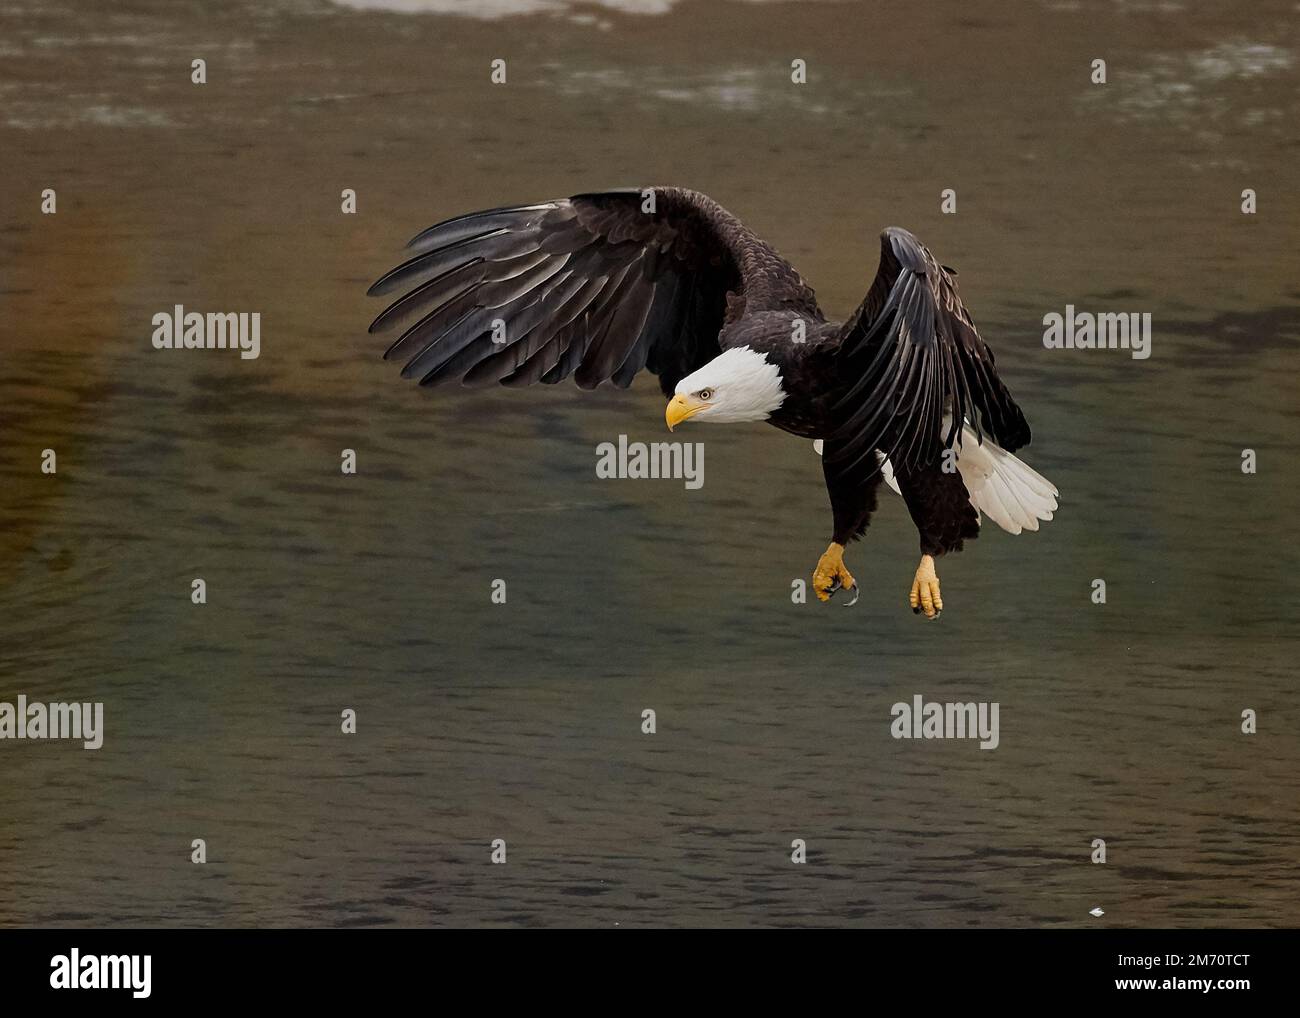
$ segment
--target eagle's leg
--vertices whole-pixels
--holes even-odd
[[[915,574],[909,597],[909,601],[914,613],[924,612],[927,619],[934,619],[938,617],[943,607],[939,581],[935,569],[934,558],[927,554],[922,556]]]
[[[833,514],[833,527],[830,545],[820,559],[813,575],[815,593],[820,600],[827,602],[838,589],[850,589],[853,593],[852,600],[844,603],[846,607],[856,603],[860,592],[855,580],[844,565],[843,556],[846,545],[862,536],[876,507],[876,492],[882,476],[869,456],[863,459],[861,465],[842,473],[840,465],[843,461],[843,447],[841,442],[829,437],[823,444],[823,468]]]
[[[896,471],[900,491],[919,532],[921,559],[915,573],[908,599],[914,613],[921,614],[928,620],[938,619],[943,607],[935,564],[935,557],[961,550],[964,541],[978,537],[980,520],[959,472],[945,472],[939,462],[926,467]]]
[[[844,546],[840,543],[832,542],[820,558],[813,574],[813,586],[817,597],[823,601],[829,601],[832,595],[839,589],[856,589],[856,582],[845,566],[843,559]],[[857,601],[856,592],[854,598],[851,604]]]

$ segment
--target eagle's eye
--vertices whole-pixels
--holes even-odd
[[[701,390],[698,395],[701,400],[706,401],[711,400],[713,393],[711,389],[706,388]]]

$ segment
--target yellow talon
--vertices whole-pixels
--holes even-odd
[[[923,555],[917,568],[909,596],[909,601],[914,613],[924,612],[926,618],[931,620],[937,618],[943,608],[939,582],[935,569],[933,556]]]
[[[847,590],[856,587],[856,582],[845,566],[843,560],[844,545],[832,542],[819,560],[813,574],[813,586],[816,596],[822,601],[829,601],[833,592],[834,582],[838,578],[840,587]]]

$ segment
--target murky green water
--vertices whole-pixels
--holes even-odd
[[[1300,711],[1296,710],[1297,510],[1297,27],[1289,2],[1229,13],[1194,4],[825,4],[682,3],[642,16],[592,6],[488,19],[347,9],[324,3],[5,2],[0,13],[0,697],[105,702],[105,747],[0,741],[0,922],[8,924],[1051,925],[1296,925],[1300,918]],[[917,534],[892,496],[848,561],[865,589],[855,609],[790,603],[790,581],[810,572],[830,530],[820,467],[808,444],[756,425],[687,433],[707,444],[706,485],[596,480],[597,443],[661,438],[664,405],[652,378],[628,391],[419,392],[381,361],[364,290],[418,228],[460,211],[647,181],[706,190],[778,246],[816,287],[828,314],[847,315],[875,275],[879,228],[905,224],[961,273],[963,292],[1036,432],[1025,458],[1061,488],[1059,517],[1034,536],[991,531],[942,567],[946,612],[929,626],[905,609]],[[261,358],[151,349],[151,315],[174,306],[262,313]],[[890,739],[890,705],[914,696],[1001,703],[1001,746]],[[1065,307],[1153,314],[1153,356],[1043,349],[1042,315]],[[487,84],[491,59],[507,60],[508,85]],[[340,449],[358,450],[359,474],[340,474]],[[1109,84],[1089,84],[1089,62],[1107,59]],[[489,604],[491,579],[508,580],[508,604]],[[359,214],[339,214],[341,189],[357,190]],[[1107,840],[1109,863],[1089,864],[1092,838]],[[489,864],[492,839],[509,843],[507,866]],[[357,735],[338,732],[343,707],[358,711]],[[790,864],[791,839],[807,840],[808,865]],[[789,83],[792,59],[808,61],[809,84]],[[193,577],[207,580],[208,605],[189,603]],[[58,475],[39,473],[42,449],[58,451]],[[1243,709],[1259,712],[1259,734],[1240,734]],[[938,212],[945,187],[957,190],[958,215]],[[642,709],[657,710],[658,734],[640,734]],[[58,191],[57,215],[39,214],[45,187]],[[207,839],[207,865],[190,863],[192,839]],[[1259,213],[1240,214],[1245,187],[1258,191]],[[190,84],[190,61],[202,57],[209,83]],[[1107,580],[1107,604],[1090,603],[1092,579]],[[1245,447],[1258,451],[1258,474],[1240,472]]]

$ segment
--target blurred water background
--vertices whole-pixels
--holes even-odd
[[[1297,340],[1297,19],[1293,2],[1251,3],[569,3],[562,0],[431,2],[3,0],[0,30],[0,698],[104,701],[107,733],[98,753],[51,741],[0,743],[0,923],[159,925],[1290,925],[1299,922],[1300,714],[1296,707]],[[865,590],[854,609],[790,603],[791,580],[808,576],[830,533],[820,467],[808,444],[759,425],[682,432],[707,444],[706,485],[597,480],[598,443],[663,438],[663,401],[651,377],[630,390],[423,391],[400,380],[365,327],[380,307],[363,293],[420,227],[472,209],[646,182],[685,184],[713,195],[791,258],[836,318],[850,313],[876,273],[878,230],[904,224],[961,273],[963,294],[1036,432],[1025,458],[1061,488],[1059,517],[1034,536],[991,531],[941,567],[947,611],[931,626],[905,608],[917,534],[892,495],[848,561]],[[913,696],[1001,703],[1001,746],[892,740],[889,706]],[[152,350],[150,317],[179,303],[192,310],[261,312],[262,356]],[[1042,316],[1069,303],[1084,310],[1152,312],[1153,355],[1043,349]],[[359,474],[340,474],[340,449],[358,450]],[[508,865],[488,863],[491,839],[508,841]],[[488,84],[492,59],[507,60],[508,85]],[[809,865],[790,864],[791,839],[807,840]],[[57,476],[38,472],[42,449],[58,450]],[[342,708],[358,711],[358,734],[339,734]],[[940,215],[939,193],[955,188],[959,214]],[[41,189],[57,189],[58,214],[40,214]],[[358,215],[340,214],[341,189],[357,190]],[[208,605],[189,603],[193,577],[207,580]],[[1259,734],[1240,734],[1244,708],[1259,711]],[[1242,189],[1258,190],[1258,214],[1240,214]],[[496,577],[508,580],[508,604],[488,604]],[[1108,84],[1090,84],[1092,59],[1108,61]],[[640,734],[642,709],[658,711],[658,734]],[[191,839],[207,839],[208,863],[190,863]],[[807,60],[808,84],[790,84],[792,59]],[[192,59],[206,59],[208,84],[190,84]],[[1242,475],[1241,449],[1257,450],[1258,474]],[[1088,861],[1096,837],[1107,839],[1108,865]],[[1107,604],[1090,603],[1092,579],[1107,580]]]

